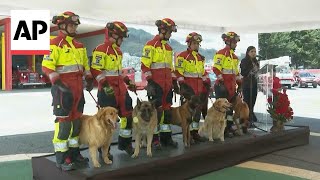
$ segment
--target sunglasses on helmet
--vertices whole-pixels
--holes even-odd
[[[203,41],[202,40],[202,36],[198,34],[198,35],[193,36],[193,40],[199,42]]]
[[[72,15],[74,16],[70,16],[66,19],[76,24],[80,24],[80,17],[77,15]]]

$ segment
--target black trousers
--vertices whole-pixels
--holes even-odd
[[[250,121],[252,122],[257,120],[253,119],[255,118],[254,113],[254,107],[256,102],[257,94],[258,90],[257,92],[257,84],[255,84],[251,87],[244,87],[243,90],[243,95],[244,101],[248,104],[250,112]]]

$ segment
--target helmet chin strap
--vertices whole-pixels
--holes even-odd
[[[199,50],[200,49],[196,49],[192,50],[191,46],[188,46],[189,49],[193,51],[198,52]]]
[[[159,29],[159,34],[162,34],[163,36],[163,40],[168,41],[170,41],[168,40],[170,39],[165,37],[167,32],[169,31],[167,29],[163,29],[164,31],[165,32],[161,33],[161,29]]]
[[[120,46],[119,42],[118,42],[120,38],[117,38],[116,41],[117,46],[119,46],[120,48]]]
[[[192,50],[191,46],[191,42],[189,43],[188,44],[188,48],[193,51],[197,52],[199,51],[200,47],[200,46],[199,44],[199,48],[194,50]]]
[[[115,40],[115,44],[120,47],[120,45],[118,41],[119,41],[120,37],[118,34],[118,38],[114,38],[112,35],[112,33],[109,33],[109,37],[111,37]]]
[[[71,37],[75,37],[76,35],[75,31],[74,33],[70,33],[67,29],[68,25],[72,23],[65,23],[65,28],[62,28],[59,26],[60,29],[65,31],[67,34],[67,35]]]
[[[236,47],[232,48],[231,45],[231,41],[230,39],[229,44],[227,42],[226,45],[228,45],[230,48],[231,49],[234,51],[236,50]]]

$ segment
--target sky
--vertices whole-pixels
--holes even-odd
[[[213,48],[217,50],[221,49],[224,47],[224,43],[221,38],[221,34],[219,33],[213,33],[201,31],[197,31],[197,33],[201,34],[203,39],[202,44],[201,42],[201,47],[206,49]],[[238,44],[236,51],[236,55],[240,55],[242,52],[244,55],[248,46],[255,46],[258,50],[258,34],[256,33],[254,34],[239,34],[240,36],[240,40],[241,40]],[[188,34],[192,32],[193,32],[193,30],[181,29],[180,30],[178,26],[178,30],[177,33],[172,33],[172,38],[178,41],[182,44],[185,44],[185,39]],[[127,25],[130,27],[138,29],[142,29],[152,34],[157,34],[158,32],[157,28],[152,26],[138,25]]]

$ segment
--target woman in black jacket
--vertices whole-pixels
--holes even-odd
[[[258,77],[259,64],[256,58],[256,48],[253,46],[249,46],[247,49],[246,53],[246,57],[241,61],[240,67],[243,78],[242,88],[244,100],[248,105],[250,110],[250,123],[258,121],[254,113],[254,107],[256,100],[257,95]]]

